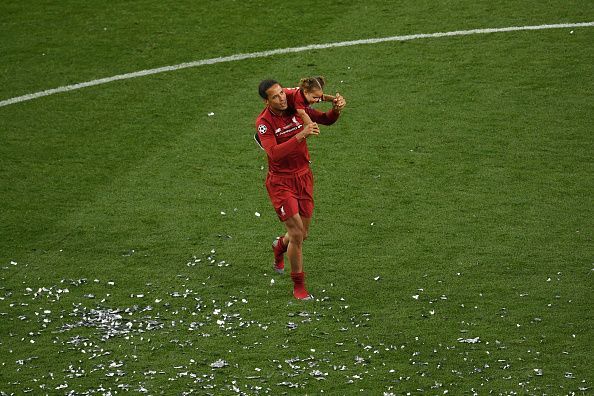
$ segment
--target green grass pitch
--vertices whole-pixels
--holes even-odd
[[[0,394],[327,395],[487,394],[586,395],[593,390],[594,184],[594,26],[423,39],[325,49],[196,67],[105,84],[0,107]],[[143,2],[5,2],[0,5],[0,100],[119,74],[198,60],[281,48],[420,33],[594,21],[592,1],[338,1],[324,2],[203,1]],[[309,141],[316,181],[316,212],[303,254],[309,289],[317,299],[306,303],[292,299],[290,277],[273,274],[270,242],[283,231],[264,192],[265,154],[253,143],[254,120],[263,105],[255,90],[260,79],[272,77],[291,87],[303,76],[324,74],[330,93],[339,91],[349,102],[339,122]]]

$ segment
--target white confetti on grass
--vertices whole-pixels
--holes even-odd
[[[114,342],[135,344],[146,342],[151,345],[148,330],[166,330],[166,333],[193,330],[183,326],[185,319],[175,316],[185,311],[198,316],[205,322],[195,322],[194,331],[198,330],[203,326],[214,325],[215,321],[208,314],[213,310],[203,310],[204,302],[191,290],[186,288],[184,292],[165,292],[166,298],[155,298],[156,302],[164,302],[159,311],[153,311],[153,307],[148,306],[144,308],[136,306],[125,308],[112,308],[101,306],[90,308],[81,303],[73,303],[71,312],[60,310],[60,318],[66,320],[66,324],[57,326],[53,333],[72,335],[64,340],[63,336],[56,336],[53,344],[62,345],[71,351],[82,353],[84,357],[90,360],[100,361],[92,370],[85,373],[75,367],[63,370],[63,378],[73,379],[83,376],[90,376],[99,370],[104,377],[118,378],[130,375],[117,368],[124,364],[120,361],[104,363],[103,358],[113,353],[110,349]],[[225,313],[221,312],[217,324],[221,326],[227,335],[235,336],[240,328],[246,328],[253,324],[257,328],[266,330],[270,324],[241,318],[239,313]],[[236,307],[239,303],[248,304],[248,299],[232,296],[226,301],[212,300],[213,309]],[[34,288],[29,287],[25,294],[34,300],[42,296],[54,296],[57,288],[53,286],[48,288],[40,288],[38,293],[34,293]],[[168,297],[190,299],[196,306],[184,306],[167,302]],[[173,376],[173,380],[194,375],[182,366],[176,366],[177,373]],[[48,318],[52,313],[52,309],[41,309],[38,322],[53,322]],[[74,286],[83,286],[87,283],[85,279],[77,280],[62,280],[62,283],[69,283]],[[192,341],[174,340],[170,341],[181,348],[192,346]],[[120,384],[116,388],[122,390],[139,389],[137,385]],[[70,295],[70,299],[81,300],[86,294],[76,291]],[[214,377],[207,379],[201,378],[207,385],[202,389],[208,389],[208,383],[214,383]],[[160,316],[164,314],[175,319],[163,321]],[[106,394],[112,392],[114,388],[105,388],[100,391]],[[148,294],[143,292],[126,295],[134,297]],[[26,337],[25,342],[40,342]],[[131,359],[138,360],[136,355],[126,355]],[[48,389],[45,384],[40,383],[40,389]],[[188,277],[178,275],[177,277],[189,281]],[[213,257],[216,250],[212,249],[209,257]],[[154,370],[155,375],[166,373]],[[62,380],[54,385],[67,383]],[[30,359],[22,359],[24,365]],[[208,338],[207,332],[200,335]],[[120,341],[113,341],[117,336]],[[100,284],[96,279],[93,283]],[[27,389],[20,389],[26,393]],[[148,389],[145,393],[152,393]]]
[[[290,350],[290,339],[293,335],[311,331],[310,323],[316,323],[325,318],[326,314],[341,321],[335,327],[345,325],[349,328],[344,327],[345,332],[338,333],[334,336],[343,338],[335,343],[330,339],[339,349],[349,349],[354,353],[346,355],[338,351],[326,352],[319,347],[313,348],[308,347],[309,352],[320,356],[301,359],[288,359],[289,371],[283,364],[278,375],[284,376],[286,380],[284,385],[277,383],[276,385],[303,388],[318,381],[332,378],[333,381],[348,374],[344,381],[354,384],[368,378],[370,371],[380,369],[376,363],[384,361],[380,356],[392,350],[400,350],[400,347],[385,346],[380,343],[381,347],[370,345],[371,341],[364,341],[359,335],[357,328],[364,324],[368,319],[367,314],[358,315],[356,305],[348,309],[345,298],[340,296],[334,297],[330,300],[324,300],[318,305],[308,308],[308,312],[293,311],[289,315],[291,322],[282,321],[277,323],[271,323],[263,324],[256,321],[234,315],[244,314],[249,315],[245,310],[242,311],[243,304],[247,304],[247,299],[242,298],[242,294],[224,299],[196,294],[184,285],[176,291],[160,291],[160,295],[150,297],[164,303],[151,313],[157,320],[161,317],[164,324],[161,334],[169,334],[177,338],[170,341],[179,348],[195,349],[198,337],[210,337],[209,330],[213,337],[221,332],[226,336],[240,338],[251,327],[260,331],[270,329],[271,333],[280,331],[286,334],[287,340],[280,346],[278,358],[283,362],[283,350]],[[102,376],[117,379],[127,376],[136,380],[136,378],[131,372],[127,373],[118,369],[124,362],[117,360],[106,361],[101,359],[116,351],[110,351],[109,342],[97,342],[98,335],[102,334],[96,327],[85,328],[83,333],[70,335],[72,350],[84,351],[85,355],[101,361],[93,370],[100,370]],[[232,390],[230,384],[223,385],[215,376],[234,372],[237,365],[231,366],[225,359],[219,359],[213,362],[216,357],[206,358],[197,358],[198,362],[192,362],[196,368],[201,365],[212,369],[211,377],[205,377],[199,374],[193,373],[187,361],[179,362],[175,367],[176,373],[167,372],[171,381],[193,378],[196,389],[201,389],[207,393],[212,393],[216,391]],[[129,330],[129,333],[121,332],[119,341],[111,341],[111,346],[115,342],[124,342],[129,339],[131,344],[138,345],[140,337],[152,337],[146,332],[135,331],[137,321],[150,318],[145,310],[140,307],[133,311],[125,311],[121,320],[124,324],[123,330]],[[58,377],[52,387],[80,376],[92,376],[90,370],[85,373],[74,367],[63,371],[62,379]],[[259,365],[257,370],[252,366],[248,366],[241,369],[253,369],[258,375],[243,377],[247,381],[270,378],[269,367]],[[416,367],[420,367],[426,364],[423,358],[428,354],[426,350],[415,348],[416,352],[410,351],[412,364]],[[232,379],[233,386],[244,391],[250,389],[255,392],[253,386],[248,383],[241,383],[241,375]],[[490,366],[498,365],[494,362],[482,363],[474,366],[475,373],[479,373]],[[459,342],[471,344],[481,342],[479,337],[474,338],[459,338]],[[322,338],[334,337],[317,329],[310,335]],[[145,383],[139,380],[128,387],[137,390]],[[68,298],[79,297],[83,294],[79,289],[74,291]],[[256,342],[249,346],[245,349],[262,348],[262,343]],[[216,268],[216,265],[197,267],[196,271]],[[189,340],[182,335],[192,330],[193,338]],[[191,283],[188,276],[180,274],[176,277],[184,280]],[[437,294],[433,300],[426,300],[430,303],[438,302],[441,294]],[[405,375],[399,381],[408,381],[406,369],[400,373]],[[74,280],[72,284],[85,285],[84,280]],[[279,379],[271,381],[272,389],[268,388],[274,395],[274,385]],[[157,393],[161,389],[149,389],[145,393]],[[216,255],[213,248],[209,255],[209,261]],[[40,310],[38,311],[50,316],[52,310],[47,308],[47,312]],[[429,295],[425,295],[423,289],[416,289],[425,297],[429,298]],[[357,346],[353,349],[349,338],[356,342]],[[153,370],[151,376],[158,376],[157,370]],[[91,338],[75,338],[82,334]],[[424,376],[426,371],[418,371],[418,375]],[[186,319],[191,311],[192,321]],[[35,288],[30,288],[29,295],[31,296]],[[125,387],[117,389],[120,391],[129,385],[120,383]],[[383,369],[387,370],[391,367],[385,364]],[[397,370],[391,369],[389,373],[394,374]],[[538,376],[538,372],[534,370],[533,376]],[[144,290],[136,290],[145,294],[148,294]],[[453,345],[446,349],[457,349]],[[440,300],[447,300],[444,294]],[[149,296],[156,291],[148,291]],[[98,349],[97,344],[106,349]],[[414,337],[415,341],[420,342],[418,337]],[[314,309],[322,310],[316,314]],[[436,347],[432,353],[438,353]],[[222,372],[217,372],[222,369],[229,367]],[[565,372],[572,370],[568,366]],[[335,354],[342,357],[334,358]],[[401,347],[406,350],[406,344]],[[457,347],[459,351],[465,348]],[[347,371],[347,373],[338,373],[341,371]],[[490,343],[483,341],[486,346]],[[353,356],[357,356],[354,363]],[[222,367],[215,367],[218,363]],[[440,388],[436,384],[434,389]],[[160,338],[154,335],[155,340]],[[579,375],[568,374],[575,377]],[[30,342],[27,338],[24,342]],[[473,351],[478,347],[472,347]],[[460,371],[458,375],[464,375]],[[568,381],[574,379],[568,377]],[[74,308],[83,309],[79,306]],[[207,281],[206,277],[201,279]],[[237,309],[241,311],[231,311]],[[356,370],[348,373],[352,369]],[[561,371],[561,376],[565,371]],[[509,378],[513,378],[513,373]],[[71,383],[71,388],[75,385]],[[38,340],[38,344],[42,341]]]
[[[471,344],[480,343],[480,337],[477,337],[473,338],[459,338],[456,340],[460,343],[466,343]]]
[[[210,367],[214,369],[223,368],[228,366],[229,365],[228,362],[222,359],[219,359],[214,362],[210,364]]]
[[[149,311],[153,308],[146,307],[141,310],[136,306],[124,309],[96,308],[89,309],[81,306],[74,309],[71,315],[81,317],[77,322],[64,324],[59,332],[67,332],[79,328],[93,328],[98,330],[101,340],[105,341],[111,338],[130,335],[132,333],[141,333],[162,328],[163,324],[160,321],[152,319],[138,319],[134,318],[130,319],[128,317],[138,311]]]
[[[314,370],[310,372],[310,375],[318,380],[325,380],[328,375],[328,373],[327,372],[323,372],[319,370]]]

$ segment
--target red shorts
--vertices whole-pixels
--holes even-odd
[[[265,184],[272,204],[280,220],[283,222],[298,213],[303,217],[312,218],[314,206],[313,195],[313,175],[310,167],[291,175],[283,175],[268,173]]]

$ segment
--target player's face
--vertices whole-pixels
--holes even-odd
[[[310,91],[304,91],[304,95],[307,100],[310,104],[316,103],[321,101],[323,97],[323,91],[319,89],[314,89]]]
[[[272,110],[277,111],[282,111],[286,110],[288,106],[287,103],[286,95],[282,88],[279,84],[275,84],[266,91],[267,95],[266,103]]]

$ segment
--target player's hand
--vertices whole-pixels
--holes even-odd
[[[346,102],[344,98],[338,93],[337,92],[333,101],[333,110],[336,112],[340,113],[345,106],[346,106]]]
[[[320,132],[319,127],[317,123],[309,123],[304,126],[304,128],[300,133],[303,139],[299,139],[300,141],[312,135],[319,135]]]

